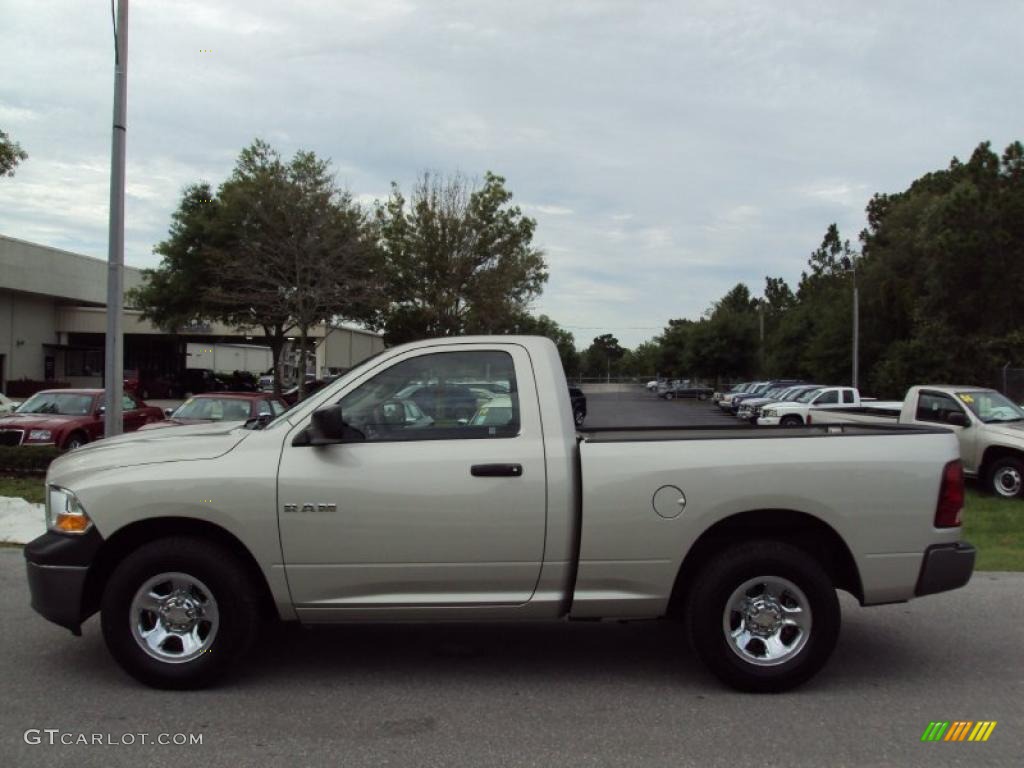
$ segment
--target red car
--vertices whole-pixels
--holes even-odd
[[[69,450],[101,438],[104,432],[104,391],[99,389],[59,389],[38,392],[22,404],[15,413],[0,418],[0,445],[53,445],[65,450]],[[135,431],[145,424],[164,419],[164,414],[159,408],[148,405],[126,392],[123,396],[123,428],[125,432]]]
[[[287,410],[288,406],[284,401],[270,394],[258,392],[215,392],[197,395],[187,400],[175,410],[166,409],[167,419],[142,426],[144,430],[190,424],[225,421],[243,421],[266,414],[273,418]]]

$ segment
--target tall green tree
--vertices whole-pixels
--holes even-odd
[[[600,377],[619,374],[617,364],[626,354],[627,350],[623,348],[616,337],[611,334],[604,334],[593,339],[592,343],[583,353],[583,361],[584,375],[592,377]]]
[[[295,327],[300,334],[300,359],[304,360],[309,328],[321,321],[372,318],[380,305],[381,289],[376,246],[361,209],[335,185],[329,162],[301,150],[287,162],[268,143],[258,140],[241,152],[233,172],[214,193],[208,183],[189,186],[173,216],[168,238],[154,249],[162,257],[158,268],[144,272],[144,284],[128,298],[151,321],[172,332],[193,320],[219,321],[240,328],[261,327],[274,356],[275,390],[280,391],[280,362],[287,334]],[[304,389],[304,376],[299,376],[300,397]]]
[[[419,178],[408,201],[395,183],[389,198],[376,209],[377,232],[384,261],[384,275],[388,288],[389,304],[377,316],[389,344],[421,338],[471,333],[500,333],[512,328],[541,290],[549,275],[541,251],[532,245],[536,222],[511,203],[512,195],[501,176],[488,172],[478,187],[459,175],[444,177],[426,173]]]

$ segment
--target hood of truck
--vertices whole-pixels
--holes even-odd
[[[116,468],[166,462],[211,459],[228,453],[251,433],[241,427],[240,422],[204,424],[148,431],[139,431],[97,441],[69,452],[55,460],[49,467],[48,482],[60,483],[59,477],[101,471]]]
[[[991,423],[984,425],[984,430],[989,436],[996,437],[1000,437],[1017,444],[1024,443],[1024,422],[1010,422],[1001,424],[997,423]]]

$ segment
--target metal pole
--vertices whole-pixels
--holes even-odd
[[[859,298],[856,274],[856,270],[854,267],[853,274],[853,334],[852,357],[852,386],[859,389],[859,302]]]
[[[763,377],[765,374],[765,319],[764,315],[765,305],[765,300],[761,299],[759,303],[759,315],[760,337],[760,373]]]
[[[123,357],[123,339],[122,318],[123,296],[125,162],[128,0],[118,0],[115,30],[115,69],[109,214],[107,311],[104,378],[105,396],[104,435],[111,436],[122,433]]]

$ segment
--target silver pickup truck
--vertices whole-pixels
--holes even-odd
[[[46,478],[48,532],[25,547],[32,604],[41,615],[79,634],[81,623],[98,610],[106,643],[122,667],[145,684],[191,689],[211,684],[244,656],[266,618],[303,622],[684,619],[696,653],[724,682],[743,690],[778,691],[798,685],[822,667],[835,646],[840,626],[839,588],[868,605],[897,602],[963,586],[973,573],[974,549],[960,540],[963,476],[955,437],[945,429],[872,427],[576,429],[556,346],[544,338],[499,336],[439,339],[388,349],[272,421],[180,427],[107,439],[68,453],[53,463]]]
[[[818,424],[859,424],[863,425],[894,424],[944,427],[956,435],[966,476],[977,480],[992,493],[1003,498],[1024,498],[1024,409],[997,391],[977,386],[919,385],[909,388],[903,403],[876,403],[869,407],[841,407],[828,410],[814,408],[808,415],[808,422]]]

